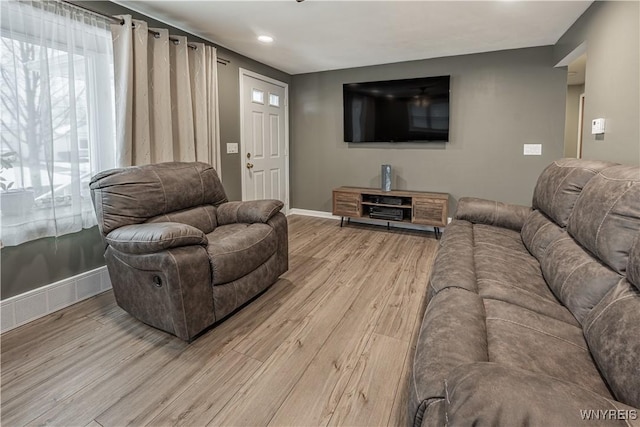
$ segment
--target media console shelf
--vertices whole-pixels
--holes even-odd
[[[402,222],[423,225],[433,226],[437,239],[440,235],[440,228],[447,225],[449,193],[443,193],[408,191],[399,190],[383,191],[379,189],[354,187],[340,187],[333,190],[333,215],[341,216],[341,228],[345,218],[369,218],[387,221],[388,229],[390,223]]]

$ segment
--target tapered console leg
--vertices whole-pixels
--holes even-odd
[[[344,217],[341,217],[341,221],[340,225],[341,229],[343,226]]]

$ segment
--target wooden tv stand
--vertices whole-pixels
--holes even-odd
[[[440,228],[447,225],[449,193],[443,193],[408,191],[399,190],[383,191],[379,189],[355,187],[340,187],[333,190],[333,203],[332,214],[341,217],[341,228],[345,218],[371,218],[386,221],[388,229],[390,223],[408,223],[433,226],[437,239],[440,235]]]

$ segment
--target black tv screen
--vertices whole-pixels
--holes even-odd
[[[450,76],[440,76],[388,81],[343,84],[344,128],[344,142],[414,142],[449,141],[449,94]]]

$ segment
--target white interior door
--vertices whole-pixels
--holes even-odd
[[[274,199],[281,200],[285,205],[285,213],[289,206],[288,166],[288,85],[242,69],[240,69],[240,86],[242,127],[241,134],[241,157],[243,174],[242,185],[243,200]]]

